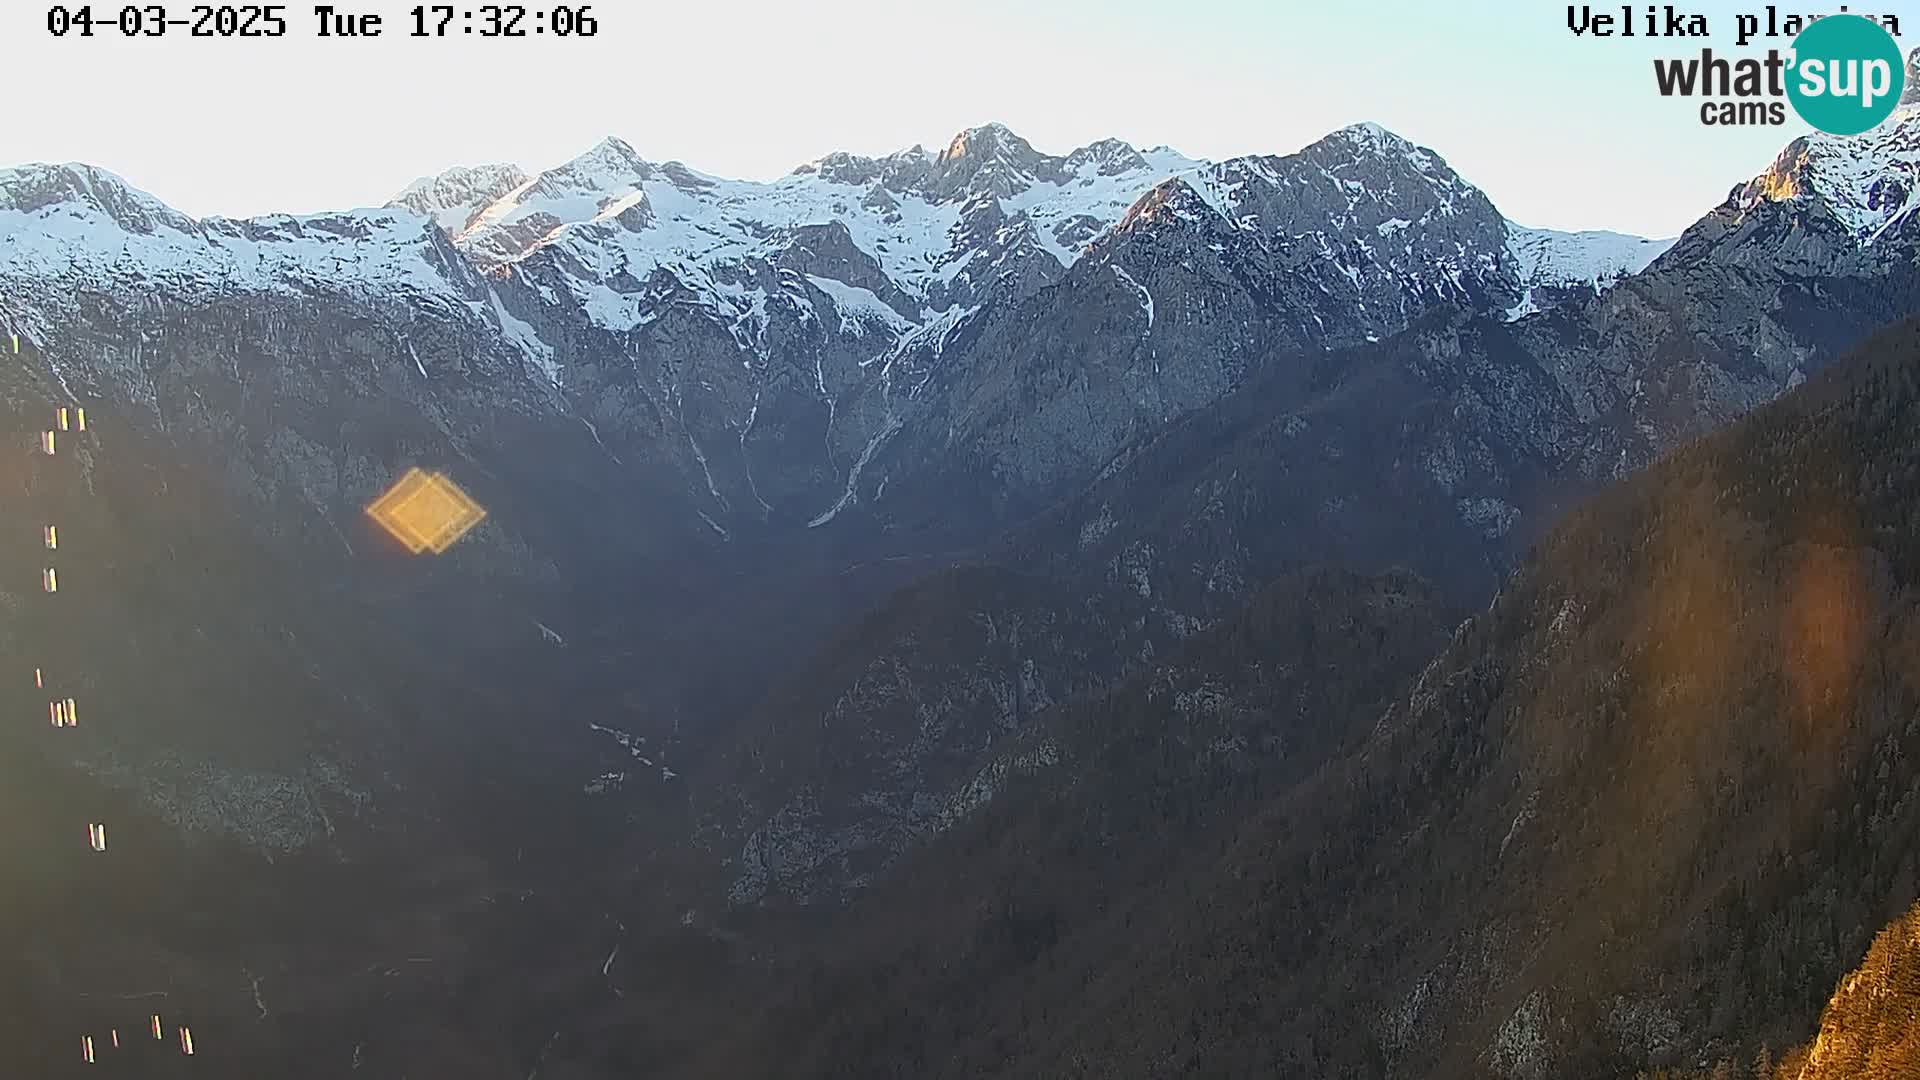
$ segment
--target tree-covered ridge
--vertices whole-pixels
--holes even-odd
[[[1763,1046],[1746,1066],[1734,1060],[1722,1061],[1709,1070],[1645,1074],[1643,1080],[1903,1080],[1920,1075],[1920,902],[1913,909],[1880,931],[1860,965],[1841,980],[1823,1013],[1818,1034],[1812,1041],[1778,1057]]]
[[[1863,963],[1841,983],[1823,1016],[1820,1033],[1807,1052],[1805,1065],[1796,1080],[1892,1080],[1920,1075],[1920,903],[1914,909],[1878,934]]]

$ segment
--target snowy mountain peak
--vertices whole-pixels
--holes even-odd
[[[1413,145],[1410,141],[1375,122],[1365,121],[1343,127],[1330,134],[1330,138],[1341,138],[1358,145],[1363,145],[1373,148],[1382,148],[1391,147],[1397,149]]]
[[[163,228],[189,232],[198,228],[194,220],[134,187],[112,172],[85,164],[69,163],[65,164],[32,164],[0,171],[0,211],[16,211],[24,214],[49,213],[56,207],[66,207],[69,214],[91,212],[105,215],[124,231],[148,236]]]
[[[1231,220],[1230,210],[1215,197],[1203,194],[1195,185],[1196,177],[1174,176],[1157,183],[1145,192],[1131,205],[1115,228],[1115,232],[1132,232],[1171,222],[1192,223],[1217,215]]]
[[[946,164],[967,157],[981,158],[1006,157],[1032,160],[1040,156],[1028,142],[1002,123],[990,122],[958,132],[949,142],[948,147],[939,156],[939,163]]]
[[[1039,153],[1025,140],[1000,123],[991,123],[962,131],[956,135],[934,161],[930,188],[941,198],[964,198],[984,194],[1006,199],[1025,191],[1038,182],[1059,179],[1063,165],[1062,160]]]
[[[930,154],[920,145],[878,159],[841,152],[798,166],[791,176],[814,176],[835,184],[877,187],[880,193],[870,192],[867,199],[876,206],[897,206],[899,196],[918,197],[930,202],[963,204],[982,196],[1020,201],[1040,201],[1069,184],[1095,185],[1102,178],[1131,178],[1137,185],[1106,220],[1108,224],[1151,182],[1196,164],[1164,146],[1144,154],[1119,139],[1103,139],[1060,157],[1041,152],[1004,124],[993,122],[966,129],[953,136],[938,154]]]
[[[609,135],[564,167],[578,169],[594,165],[615,172],[627,172],[644,170],[648,164],[628,142],[616,136]]]
[[[1288,240],[1340,234],[1356,229],[1400,246],[1444,220],[1461,217],[1486,226],[1486,239],[1493,240],[1500,218],[1483,194],[1452,171],[1438,156],[1373,123],[1344,127],[1289,155],[1241,157],[1198,168],[1187,177],[1195,193],[1236,228]],[[1182,199],[1162,197],[1154,209],[1163,213],[1167,204],[1185,205]]]
[[[1792,140],[1766,171],[1733,191],[1729,202],[1735,211],[1746,212],[1767,204],[1787,203],[1816,208],[1831,216],[1858,242],[1869,245],[1896,223],[1909,219],[1920,202],[1920,105],[1903,105],[1889,121],[1870,131],[1853,137],[1817,133]]]
[[[43,324],[86,307],[76,286],[120,290],[126,296],[259,294],[362,297],[400,304],[417,299],[440,311],[459,311],[484,287],[429,218],[401,206],[310,215],[272,215],[246,219],[210,218],[197,222],[104,170],[84,165],[34,165],[0,172],[0,295],[34,296],[36,313],[26,322]]]
[[[577,158],[522,183],[472,217],[465,230],[457,238],[467,252],[485,266],[509,261],[554,238],[561,230],[604,217],[622,215],[644,198],[644,183],[661,175],[663,171],[640,157],[626,141],[610,136]],[[699,178],[683,166],[675,166],[674,173],[682,180],[698,184]]]
[[[689,191],[698,191],[714,187],[723,182],[720,178],[701,173],[682,162],[676,160],[667,162],[656,167],[658,175],[677,188]]]
[[[828,182],[850,185],[863,185],[877,183],[880,188],[898,194],[916,190],[930,173],[933,158],[922,146],[916,146],[878,159],[842,152],[836,152],[798,167],[789,175],[798,176],[815,175]]]
[[[640,181],[652,177],[655,167],[637,154],[630,144],[616,137],[609,136],[589,150],[561,166],[541,174],[535,181],[534,188],[543,193],[578,193],[596,192],[625,194]]]
[[[1363,122],[1338,129],[1302,150],[1301,154],[1336,159],[1377,159],[1404,165],[1420,173],[1438,174],[1455,180],[1459,179],[1437,154],[1376,123]]]
[[[1319,269],[1332,271],[1329,288],[1351,288],[1365,297],[1385,327],[1404,314],[1404,296],[1440,295],[1464,299],[1515,318],[1580,295],[1592,295],[1645,268],[1673,243],[1607,232],[1568,233],[1520,227],[1505,220],[1482,192],[1458,175],[1437,155],[1374,123],[1341,128],[1295,153],[1280,157],[1243,157],[1204,167],[1157,184],[1130,209],[1119,232],[1216,222],[1270,250],[1306,257]],[[1225,237],[1209,240],[1220,251]]]
[[[464,230],[480,211],[529,181],[531,177],[517,165],[501,163],[467,167],[455,167],[433,176],[417,179],[388,204],[432,217],[443,230],[455,235]]]
[[[1820,212],[1836,221],[1860,244],[1870,245],[1898,223],[1911,222],[1920,203],[1920,52],[1919,48],[1909,55],[1903,101],[1889,120],[1867,132],[1850,137],[1818,133],[1792,140],[1764,173],[1733,189],[1725,208],[1739,215],[1769,204],[1789,204]]]
[[[1070,153],[1065,161],[1068,171],[1079,173],[1090,165],[1099,176],[1112,176],[1149,166],[1147,159],[1131,145],[1121,140],[1109,138],[1097,141]]]

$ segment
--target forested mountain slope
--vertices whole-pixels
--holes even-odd
[[[1066,760],[1151,762],[1124,717],[1143,707],[1172,772],[1150,769],[1065,815],[1047,791],[1071,783],[1067,769],[1028,770],[1031,797],[1000,799],[912,859],[823,945],[814,983],[784,999],[762,1044],[835,1075],[1603,1077],[1778,1053],[1813,1038],[1830,992],[1920,891],[1920,326],[1909,322],[1883,333],[1802,390],[1606,491],[1552,533],[1494,601],[1382,710],[1366,712],[1362,696],[1323,695],[1365,734],[1294,774],[1271,775],[1261,805],[1223,846],[1128,890],[1069,885],[1046,850],[1102,849],[1131,811],[1179,824],[1173,804],[1207,799],[1206,751],[1166,734],[1186,730],[1176,694],[1084,705],[1093,747]],[[924,919],[901,929],[877,913],[912,909],[926,890],[962,920]],[[1227,682],[1222,707],[1255,715]]]

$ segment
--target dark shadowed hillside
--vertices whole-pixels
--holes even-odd
[[[1108,692],[1048,709],[1007,740],[943,808],[927,844],[839,916],[816,923],[777,986],[766,1025],[703,1064],[704,1075],[840,1075],[841,1062],[865,1063],[865,1075],[972,1074],[1036,1052],[1048,1036],[1034,1022],[1106,978],[1112,948],[1159,934],[1156,896],[1207,873],[1246,814],[1367,735],[1367,720],[1444,640],[1449,619],[1430,586],[1402,572],[1372,579],[1339,572],[1310,572],[1276,582],[1243,612]]]
[[[733,862],[730,896],[739,903],[835,903],[880,876],[899,854],[940,829],[983,762],[1056,704],[1097,694],[1195,629],[1166,619],[1130,590],[1074,590],[1043,578],[987,566],[970,566],[935,574],[896,593],[830,644],[796,677],[781,685],[746,718],[741,743],[724,756],[712,790],[703,801],[703,838]]]
[[[1496,598],[1383,710],[1317,679],[1319,708],[1347,711],[1323,731],[1365,733],[1343,752],[1263,774],[1258,813],[1213,832],[1180,830],[1231,790],[1235,753],[1196,737],[1188,684],[1067,709],[1045,727],[1066,762],[1127,762],[1125,783],[1088,783],[1101,767],[1008,770],[1031,778],[913,859],[823,946],[815,980],[773,1012],[762,1047],[818,1073],[753,1063],[759,1074],[1078,1076],[1218,1075],[1600,1077],[1784,1052],[1813,1038],[1828,996],[1920,889],[1920,327],[1910,322],[1875,337],[1828,376],[1598,497],[1551,534]],[[1260,730],[1259,678],[1227,675],[1216,698],[1222,730]],[[1168,823],[1199,850],[1159,854],[1128,822]],[[1156,887],[1130,894],[1115,866],[1150,869]],[[887,919],[937,902],[950,918]],[[1377,693],[1385,674],[1343,669]]]

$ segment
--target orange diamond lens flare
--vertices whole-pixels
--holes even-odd
[[[434,555],[443,553],[486,517],[485,510],[442,473],[429,473],[415,467],[402,476],[386,493],[366,508],[368,515],[386,531],[415,554],[431,551]]]

